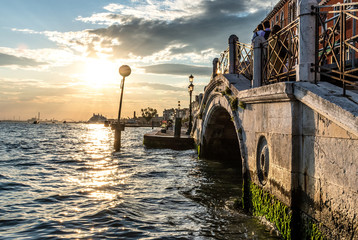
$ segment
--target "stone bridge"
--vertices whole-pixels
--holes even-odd
[[[340,88],[325,82],[315,84],[308,82],[285,82],[252,88],[249,80],[236,74],[220,74],[213,77],[200,97],[200,104],[195,114],[194,128],[192,133],[197,144],[200,157],[233,161],[241,167],[244,180],[244,204],[259,215],[265,215],[257,205],[266,205],[263,195],[271,199],[269,205],[277,201],[276,205],[266,207],[284,206],[285,211],[278,209],[272,211],[283,211],[284,215],[272,217],[283,220],[278,227],[284,236],[295,230],[297,239],[303,239],[302,228],[309,232],[321,232],[330,238],[351,239],[358,239],[358,209],[357,205],[358,190],[358,94],[349,91],[350,98],[342,97]],[[278,219],[268,219],[274,222]]]
[[[266,40],[262,37],[256,37],[252,45],[240,43],[237,36],[233,35],[229,38],[229,46],[219,59],[214,59],[212,76],[203,93],[199,95],[194,115],[194,125],[191,133],[195,139],[200,157],[224,160],[237,164],[242,169],[243,185],[243,207],[258,216],[265,216],[267,220],[273,222],[285,239],[358,239],[358,77],[357,73],[358,55],[356,25],[352,24],[358,3],[351,3],[353,7],[340,4],[330,6],[318,5],[316,0],[302,0],[297,2],[298,8],[298,15],[296,19]],[[329,30],[321,21],[324,14],[337,14],[340,7],[340,26],[354,26],[350,36],[343,32]],[[329,50],[333,45],[329,42],[337,37],[340,33],[340,42],[335,48],[340,57]],[[286,50],[282,52],[277,46],[283,46]],[[347,18],[344,14],[348,14],[352,18]],[[348,51],[352,57],[348,58]],[[288,1],[279,1],[283,4]]]

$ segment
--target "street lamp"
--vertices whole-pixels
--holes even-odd
[[[131,73],[131,68],[127,65],[122,65],[119,69],[119,74],[123,77],[121,83],[120,89],[121,89],[120,101],[119,105],[118,118],[118,122],[115,128],[115,136],[114,147],[116,151],[119,151],[121,146],[121,131],[124,130],[124,125],[123,127],[120,123],[121,113],[123,94],[124,90],[125,77],[129,76]]]
[[[189,81],[190,83],[188,87],[189,97],[190,95],[189,108],[189,126],[186,134],[189,135],[191,133],[192,127],[192,103],[191,105],[192,101],[192,93],[194,89],[193,81],[194,79],[193,75],[190,75],[189,77]]]

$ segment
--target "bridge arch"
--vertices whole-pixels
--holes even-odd
[[[203,114],[205,117],[202,123],[202,130],[200,138],[201,147],[200,156],[209,159],[216,159],[226,161],[242,166],[242,160],[240,148],[240,145],[236,123],[237,117],[232,111],[229,102],[227,98],[218,93],[212,93],[208,100]]]

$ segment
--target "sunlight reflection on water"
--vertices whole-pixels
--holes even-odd
[[[142,144],[143,134],[151,130],[147,128],[127,128],[122,134],[122,150],[118,153],[113,152],[113,131],[101,125],[87,124],[14,124],[0,123],[0,238],[9,239],[102,239],[106,238],[127,239],[274,239],[255,219],[228,208],[226,202],[240,196],[241,189],[236,170],[220,163],[198,160],[194,151],[179,151],[146,149]]]

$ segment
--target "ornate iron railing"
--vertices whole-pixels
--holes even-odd
[[[343,89],[343,95],[346,95],[346,88],[354,88],[358,89],[358,70],[357,66],[358,62],[358,39],[356,22],[358,19],[357,15],[358,9],[358,3],[345,3],[347,4],[324,5],[315,7],[317,20],[316,33],[316,61],[316,72],[320,73],[321,80],[325,80],[342,85]]]
[[[239,42],[237,42],[236,47],[237,54],[236,55],[237,57],[236,62],[237,60],[236,67],[237,65],[236,72],[236,73],[240,74],[246,77],[247,79],[252,80],[253,74],[253,48],[251,45]]]
[[[221,74],[225,74],[229,73],[229,49],[228,47],[225,51],[220,54],[220,57],[218,63],[218,73]]]
[[[263,68],[262,75],[263,83],[266,84],[283,81],[295,81],[296,71],[295,66],[298,60],[298,48],[299,44],[297,32],[298,24],[298,18],[288,25],[272,36],[270,36],[266,43],[263,45],[262,64]]]

